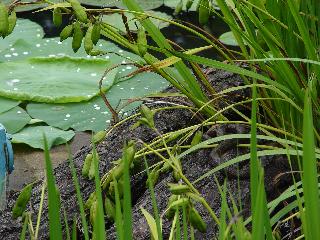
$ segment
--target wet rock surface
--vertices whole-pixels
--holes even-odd
[[[228,189],[235,199],[241,200],[244,216],[248,216],[250,203],[248,162],[243,162],[238,167],[232,166],[223,171],[217,172],[194,185],[206,200],[217,215],[219,215],[221,198],[216,183],[216,178],[221,186],[227,178]],[[192,182],[220,164],[238,155],[247,153],[247,148],[237,148],[236,143],[231,141],[221,141],[215,149],[200,150],[184,157],[181,161],[183,171],[186,177]],[[121,150],[125,141],[133,139],[140,139],[148,143],[157,135],[143,125],[131,131],[130,126],[135,123],[134,119],[126,122],[113,130],[102,143],[96,147],[100,156],[100,176],[106,173],[113,166],[111,162],[117,160],[121,157]],[[142,174],[136,174],[131,179],[133,203],[133,234],[135,239],[150,239],[149,229],[145,219],[142,214],[140,208],[141,206],[152,214],[152,206],[149,191],[145,185],[146,176]],[[55,169],[56,182],[60,190],[62,205],[66,212],[71,225],[73,216],[79,217],[79,213],[74,185],[72,179],[68,162],[64,162]],[[182,109],[173,109],[157,112],[155,116],[155,124],[158,130],[163,133],[180,129],[196,124],[198,121],[190,110]],[[0,239],[14,240],[18,239],[22,228],[22,219],[13,220],[10,212],[19,193],[12,192],[9,196],[8,209],[0,213]],[[267,157],[262,160],[265,168],[265,181],[267,193],[269,200],[275,198],[278,194],[274,181],[276,176],[286,170],[284,157]],[[85,157],[91,150],[91,146],[85,146],[73,156],[73,160],[78,174],[82,195],[85,201],[94,190],[94,182],[84,179],[81,175],[81,169]],[[208,70],[207,74],[212,85],[220,90],[233,86],[241,85],[242,81],[239,76],[218,70]],[[160,214],[164,213],[170,193],[166,183],[174,182],[173,173],[169,172],[160,175],[159,180],[155,186],[155,193]],[[239,125],[226,126],[222,125],[205,130],[204,139],[227,134],[240,133],[248,133],[248,127]],[[207,233],[196,232],[196,239],[212,239],[218,231],[216,225],[202,205],[196,204],[197,209],[203,217],[208,226]],[[40,202],[42,185],[43,181],[38,181],[35,186],[32,193],[31,202],[28,211],[32,212],[33,219],[35,224]],[[43,212],[40,225],[39,239],[48,239],[49,232],[47,204],[44,200]],[[163,234],[165,240],[169,238],[171,222],[163,217]],[[116,239],[114,223],[107,222],[107,231],[108,239]],[[232,99],[232,94],[228,96],[228,101],[239,101],[239,96],[243,98],[248,97],[248,93],[242,92]],[[160,101],[153,103],[148,101],[148,106],[153,108],[169,105]],[[150,163],[158,161],[156,157],[149,156]],[[175,99],[165,99],[174,104]],[[169,91],[173,91],[172,87]]]

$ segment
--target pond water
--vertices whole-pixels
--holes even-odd
[[[15,164],[15,171],[10,175],[9,182],[9,189],[18,190],[22,188],[24,184],[41,178],[44,174],[44,167],[43,152],[40,150],[35,150],[23,144],[14,144]],[[61,29],[63,27],[68,23],[68,19],[64,18],[63,21],[63,25],[59,29],[55,27],[52,21],[52,17],[51,12],[42,12],[34,14],[31,12],[26,12],[22,13],[18,13],[18,17],[29,19],[41,25],[45,32],[45,38],[56,37],[58,36]],[[200,39],[185,31],[184,31],[177,27],[172,26],[161,29],[165,36],[186,49],[205,45],[205,43]],[[73,153],[81,149],[81,146],[88,145],[91,134],[84,132],[78,132],[70,144],[72,152]],[[217,37],[228,30],[227,26],[219,19],[212,18],[205,30]],[[63,144],[62,146],[54,147],[51,151],[53,165],[56,166],[67,159],[67,154],[65,146]],[[178,16],[180,20],[197,25],[197,14],[194,12],[186,13],[186,12]],[[217,59],[219,55],[213,50],[202,52],[201,55]],[[173,9],[166,7],[160,7],[154,11],[160,11],[172,15]]]

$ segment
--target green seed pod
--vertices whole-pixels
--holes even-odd
[[[177,181],[179,181],[181,178],[179,172],[175,171],[174,170],[173,175],[174,179]]]
[[[173,209],[174,211],[178,209],[179,208],[186,207],[190,205],[190,201],[189,198],[185,197],[183,197],[173,202],[169,205],[169,209]]]
[[[93,49],[93,51],[92,49],[89,55],[91,56],[95,56],[102,55],[105,53],[102,51],[97,49]]]
[[[186,193],[190,191],[189,186],[180,184],[174,184],[170,183],[168,184],[169,188],[169,189],[172,194],[179,195]]]
[[[172,167],[168,164],[170,163],[165,162],[160,170],[163,174],[164,173],[168,172],[171,168]]]
[[[96,196],[96,192],[92,192],[89,197],[84,206],[86,210],[87,209],[90,209],[92,205],[96,200],[97,199]]]
[[[105,208],[105,210],[106,214],[109,219],[114,220],[115,218],[116,211],[115,210],[115,206],[113,202],[107,197],[106,196],[104,204]]]
[[[178,196],[176,195],[171,195],[168,200],[167,206],[168,210],[166,213],[166,217],[170,220],[174,217],[175,211],[174,209],[170,208],[170,207],[174,201],[175,202],[177,199],[178,201]]]
[[[8,28],[9,28],[8,15],[8,10],[6,6],[2,3],[0,3],[0,37],[1,35],[4,39],[4,37],[7,36]]]
[[[61,42],[68,38],[72,35],[73,31],[73,25],[69,24],[71,25],[66,25],[68,26],[64,27],[60,34],[60,40]]]
[[[29,184],[23,188],[16,201],[12,211],[13,217],[15,219],[22,215],[26,208],[31,196],[33,184]]]
[[[140,56],[144,57],[143,56],[147,53],[147,39],[145,31],[146,30],[142,27],[141,26],[138,30],[137,37],[137,41],[138,49]]]
[[[183,2],[184,1],[180,0],[180,2],[176,5],[173,15],[178,15],[182,10],[183,6]]]
[[[195,0],[188,0],[186,4],[186,8],[188,11],[191,7],[194,1]]]
[[[87,155],[84,161],[82,169],[82,174],[84,177],[88,177],[89,171],[91,167],[92,160],[93,158],[91,153]]]
[[[62,16],[61,9],[59,8],[54,8],[53,13],[53,22],[56,27],[60,27],[62,23]]]
[[[81,5],[79,1],[75,0],[68,0],[70,3],[78,20],[84,23],[87,23],[88,21],[87,15],[85,10]]]
[[[101,26],[99,22],[96,22],[93,26],[91,38],[94,45],[96,45],[98,42],[100,38]]]
[[[123,197],[124,191],[123,192],[124,188],[123,179],[121,178],[117,183],[118,191],[120,199],[121,198]],[[111,182],[109,188],[109,194],[110,196],[114,196],[115,194],[115,186],[114,182]]]
[[[159,178],[160,172],[159,166],[155,168],[150,172],[147,182],[146,180],[147,188],[149,183],[149,182],[153,185],[151,186],[155,186],[155,185],[157,182]]]
[[[91,50],[92,52],[93,47],[93,43],[91,38],[93,26],[91,25],[90,25],[86,32],[84,39],[84,48],[87,54],[90,54]]]
[[[95,225],[94,224],[96,217],[98,205],[97,201],[94,201],[91,206],[90,209],[90,221],[91,225]]]
[[[13,10],[10,14],[8,18],[8,24],[9,22],[8,28],[7,35],[11,34],[13,31],[16,25],[17,19],[16,12]]]
[[[133,162],[136,150],[135,145],[136,144],[132,141],[131,141],[127,144],[126,144],[123,150],[122,159],[123,163],[126,159],[128,161],[128,165],[131,166],[132,162]]]
[[[174,158],[173,160],[175,164],[176,168],[178,168],[181,172],[181,168],[182,169],[180,160],[178,158]],[[174,179],[177,181],[179,181],[181,178],[180,173],[178,171],[174,171],[173,174]]]
[[[106,131],[100,131],[98,132],[93,136],[92,141],[94,144],[97,144],[104,140],[106,135]]]
[[[141,114],[147,121],[142,120],[144,121],[141,123],[143,123],[147,124],[150,128],[154,128],[155,127],[154,120],[154,113],[150,108],[143,104],[142,104],[140,108],[140,112]]]
[[[203,134],[202,131],[198,130],[200,131],[198,131],[195,133],[193,138],[191,142],[191,147],[192,147],[198,144],[202,139]]]
[[[91,180],[95,178],[95,162],[93,158],[92,158],[90,167],[88,175],[90,181]],[[100,159],[98,154],[96,151],[95,155],[97,159],[96,159],[98,162],[99,164]]]
[[[192,226],[197,229],[201,232],[206,232],[207,226],[207,225],[202,218],[197,210],[193,207],[190,209],[189,216],[189,220]]]
[[[201,25],[205,25],[208,21],[210,16],[210,4],[209,0],[200,0],[199,3],[199,11],[198,9],[199,15],[199,22]]]
[[[173,204],[172,203],[176,201],[176,199],[177,201],[179,197],[176,195],[171,195],[168,200],[167,208],[171,207],[169,206]]]
[[[79,22],[76,22],[73,27],[73,36],[72,47],[74,52],[77,52],[78,50],[81,46],[83,38],[83,32],[82,30]]]

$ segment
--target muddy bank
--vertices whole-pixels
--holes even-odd
[[[244,162],[237,166],[232,166],[199,182],[195,186],[218,216],[220,209],[220,195],[215,182],[215,177],[221,185],[227,179],[228,190],[242,203],[243,215],[248,217],[250,204],[249,183],[249,173],[248,162]],[[186,177],[192,182],[205,173],[222,163],[240,154],[248,153],[246,148],[237,148],[234,139],[220,143],[216,148],[201,150],[185,157],[181,162],[183,171]],[[133,139],[140,139],[148,143],[157,135],[143,125],[131,131],[130,126],[135,123],[133,119],[116,128],[97,148],[100,158],[100,172],[101,176],[113,167],[111,162],[120,158],[122,147],[125,141]],[[139,208],[141,207],[152,213],[152,207],[149,192],[146,188],[145,181],[147,177],[143,174],[136,174],[132,177],[133,215],[133,232],[135,239],[150,239],[148,226]],[[55,168],[56,181],[60,189],[62,205],[66,211],[70,225],[72,220],[79,212],[77,204],[76,193],[67,161]],[[193,112],[183,109],[172,109],[157,112],[155,116],[155,124],[160,133],[164,133],[187,127],[199,123]],[[282,189],[273,182],[278,174],[286,170],[286,160],[281,157],[266,158],[262,161],[265,168],[266,188],[269,200],[275,198]],[[15,220],[11,219],[11,209],[18,194],[12,192],[9,198],[8,209],[0,214],[0,239],[18,239],[22,224],[21,219]],[[236,75],[217,70],[207,69],[206,72],[212,84],[218,91],[233,86],[238,86],[242,84],[241,78]],[[85,146],[72,157],[78,174],[82,194],[85,201],[89,196],[94,190],[94,182],[82,178],[81,169],[85,157],[91,150],[90,146]],[[166,183],[174,182],[172,172],[161,174],[159,180],[155,187],[156,198],[161,216],[167,205],[167,200],[170,194]],[[204,139],[226,134],[237,133],[248,133],[249,129],[245,126],[235,125],[222,125],[204,129]],[[196,232],[196,239],[212,239],[217,232],[216,225],[201,205],[195,205],[208,224],[207,234]],[[31,206],[27,209],[33,213],[35,223],[40,201],[42,181],[39,181],[34,187],[31,199]],[[49,234],[48,227],[48,209],[45,201],[43,213],[40,226],[39,239],[47,239]],[[149,107],[154,108],[161,106],[170,106],[176,103],[181,103],[181,99],[174,98],[151,101],[147,103]],[[236,102],[249,96],[248,91],[243,91],[225,97],[229,102]],[[113,223],[106,221],[108,239],[115,239],[115,229]],[[164,217],[163,227],[164,239],[167,239],[170,229],[170,222]],[[156,157],[150,155],[148,162],[153,163],[159,161]],[[237,116],[228,111],[229,119],[237,119]],[[248,109],[242,106],[239,110],[248,113]],[[224,102],[219,102],[220,107],[226,106]],[[175,91],[171,87],[168,91]],[[239,168],[239,179],[237,174]]]

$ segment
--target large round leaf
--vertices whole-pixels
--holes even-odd
[[[119,29],[123,32],[125,32],[126,31],[122,18],[121,14],[115,13],[113,14],[106,15],[103,17],[103,21],[104,21]],[[140,24],[133,14],[129,13],[125,13],[126,16],[128,21],[129,28],[132,32],[137,30],[136,23],[139,27]],[[169,25],[169,23],[164,21],[159,20],[154,18],[150,18],[153,23],[160,29]],[[165,13],[152,11],[148,11],[145,13],[147,13],[154,16],[160,17],[164,19],[171,19],[171,17]]]
[[[15,143],[24,143],[34,148],[44,149],[44,145],[43,136],[45,135],[46,138],[48,143],[48,147],[50,148],[55,145],[59,145],[65,143],[69,141],[73,138],[75,134],[72,130],[66,131],[65,131],[55,128],[48,126],[28,126],[19,132],[15,134],[12,135],[12,142]]]
[[[8,99],[6,98],[0,97],[0,113],[6,112],[7,111],[15,107],[16,106],[18,106],[20,102],[15,100]]]
[[[109,61],[100,59],[85,59],[65,57],[49,57],[47,58],[31,58],[23,61],[0,63],[0,86],[2,86],[0,90],[0,95],[17,100],[27,100],[39,102],[54,102],[58,103],[71,102],[78,102],[90,99],[94,96],[98,94],[98,88],[99,76],[102,76],[106,69],[110,65]],[[106,91],[113,83],[117,70],[112,70],[106,77],[103,85]]]
[[[27,105],[27,111],[32,117],[44,120],[47,124],[64,129],[72,128],[78,131],[90,130],[97,131],[105,129],[111,119],[111,115],[100,96],[88,102],[65,104],[45,104],[31,103]],[[160,75],[153,73],[142,73],[128,80],[118,83],[111,88],[106,95],[111,104],[116,107],[121,99],[125,100],[130,98],[141,97],[148,94],[160,91],[162,89],[168,86],[168,84]],[[122,111],[129,111],[137,106],[139,104],[134,102]]]
[[[31,119],[29,115],[20,107],[16,106],[18,107],[15,107],[10,110],[0,114],[0,123],[3,124],[6,129],[10,134],[15,133],[22,129],[23,128],[28,124]]]
[[[10,50],[5,54],[14,53],[15,53],[15,48],[14,50],[13,45],[18,39],[22,40],[22,39],[27,42],[33,43],[39,41],[43,38],[44,34],[44,32],[41,26],[29,20],[23,19],[18,19],[17,22],[16,26],[12,34],[11,34],[4,39],[0,39],[0,56],[1,54],[0,62],[3,58],[3,60],[7,58],[7,56],[5,57],[3,52],[6,48]]]
[[[102,59],[106,59],[115,64],[120,63],[125,59],[129,58],[133,60],[140,60],[141,58],[136,55],[121,49],[116,45],[110,42],[104,40],[100,40],[96,48],[107,52],[105,55],[94,57],[87,55],[82,46],[77,53],[74,53],[72,49],[72,37],[62,42],[59,41],[59,38],[49,38],[45,39],[29,40],[19,39],[11,44],[11,47],[6,49],[1,52],[0,57],[0,61],[15,61],[24,59],[32,57],[47,57],[62,56],[83,57],[91,59],[101,58]],[[33,32],[28,34],[34,34]]]

